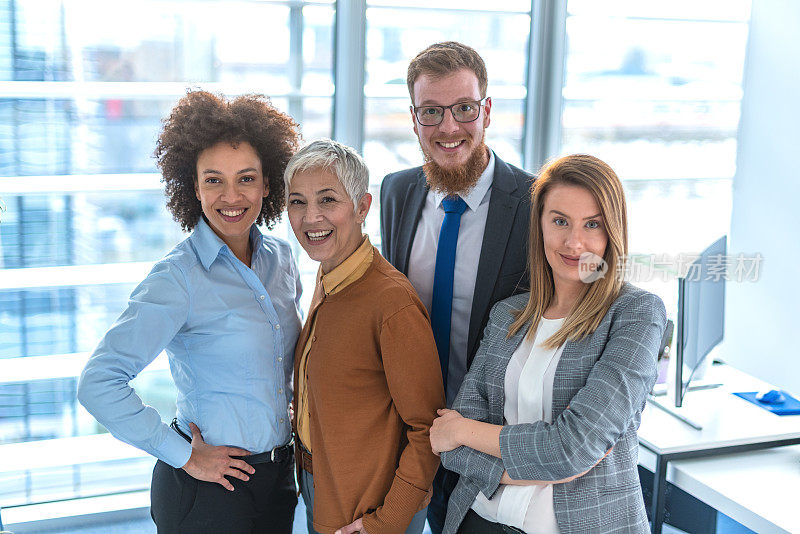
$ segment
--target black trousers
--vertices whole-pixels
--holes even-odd
[[[428,523],[433,534],[442,534],[445,521],[448,501],[459,480],[459,474],[448,470],[440,465],[433,482],[433,494],[428,508],[427,517]]]
[[[151,515],[157,527],[158,534],[193,534],[203,532],[233,534],[291,534],[297,500],[293,459],[291,455],[286,461],[278,463],[261,463],[254,465],[255,472],[247,482],[227,476],[235,491],[228,491],[219,484],[196,480],[181,469],[177,469],[159,460],[154,467],[151,488]]]
[[[514,534],[524,532],[518,529],[497,523],[491,522],[481,517],[477,513],[469,509],[456,534]]]

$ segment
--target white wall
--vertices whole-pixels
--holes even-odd
[[[733,203],[729,252],[761,253],[764,257],[760,279],[755,283],[728,282],[726,330],[726,340],[720,354],[728,362],[756,376],[792,392],[800,399],[800,163],[800,19],[800,3],[796,0],[754,0],[743,87],[744,91],[738,148],[737,171],[733,184]]]

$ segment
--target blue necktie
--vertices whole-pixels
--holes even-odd
[[[431,324],[439,356],[445,390],[447,389],[447,374],[449,361],[451,322],[455,255],[461,216],[468,205],[457,195],[451,195],[442,200],[442,206],[445,212],[445,216],[440,231],[436,257],[431,310]]]

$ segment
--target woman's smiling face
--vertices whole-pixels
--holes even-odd
[[[195,185],[195,193],[201,204],[203,212],[214,232],[233,250],[240,248],[242,241],[246,245],[251,227],[256,220],[262,208],[263,198],[269,194],[269,188],[263,177],[260,158],[253,147],[247,142],[240,142],[235,148],[230,142],[222,141],[200,152],[197,159],[197,181]]]
[[[292,179],[288,196],[288,218],[298,241],[312,259],[321,263],[323,272],[328,273],[351,255],[360,246],[362,239],[361,226],[371,203],[371,195],[367,193],[361,198],[356,209],[344,186],[335,174],[323,168],[298,171]]]
[[[608,238],[600,208],[591,192],[583,187],[563,184],[554,186],[546,193],[541,220],[545,255],[553,273],[554,282],[558,285],[572,286],[582,283],[578,264],[582,253],[589,252],[603,259],[605,252]]]

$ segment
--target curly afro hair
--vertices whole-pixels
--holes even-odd
[[[265,223],[269,228],[278,220],[285,204],[283,173],[288,162],[298,148],[299,140],[298,125],[290,116],[277,110],[264,95],[242,95],[232,100],[204,91],[191,91],[182,97],[165,120],[156,147],[155,156],[166,186],[167,206],[176,220],[187,233],[194,228],[202,214],[201,204],[194,193],[197,176],[196,162],[200,152],[222,141],[230,142],[233,147],[244,141],[252,146],[260,158],[264,180],[269,186],[269,194],[265,199],[255,224]]]

